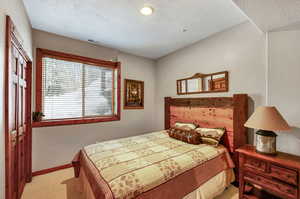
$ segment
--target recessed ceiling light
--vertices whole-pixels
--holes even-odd
[[[143,15],[148,16],[152,14],[153,14],[153,8],[149,6],[144,6],[140,11]]]

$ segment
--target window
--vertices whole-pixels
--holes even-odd
[[[120,120],[120,64],[117,62],[104,61],[62,53],[41,49],[37,49],[36,94],[36,111],[43,112],[45,116],[42,121],[34,124],[34,126],[47,126],[85,123],[109,121]]]

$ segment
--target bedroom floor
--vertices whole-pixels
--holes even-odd
[[[38,176],[33,179],[32,183],[27,184],[23,194],[22,199],[80,199],[85,199],[80,192],[79,182],[78,179],[74,178],[73,169],[66,169],[44,175]],[[238,190],[235,186],[231,186],[220,196],[215,199],[238,199]]]

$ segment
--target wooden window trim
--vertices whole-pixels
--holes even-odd
[[[103,61],[105,60],[96,59],[75,55],[45,49],[37,48],[36,53],[36,91],[35,104],[36,102],[35,110],[41,112],[42,110],[42,73],[43,75],[42,66],[42,60],[44,57],[48,57],[57,59],[61,60],[77,62],[81,63],[110,68],[116,70],[117,70],[117,95],[113,97],[117,97],[117,114],[110,116],[105,116],[101,117],[97,116],[93,117],[86,117],[70,119],[46,120],[39,122],[33,122],[32,127],[42,127],[64,125],[69,125],[82,124],[103,122],[116,121],[121,120],[121,63],[119,62]]]

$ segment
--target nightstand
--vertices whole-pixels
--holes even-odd
[[[299,178],[300,170],[300,157],[284,153],[279,152],[274,156],[264,155],[256,152],[254,146],[246,145],[236,150],[238,151],[239,157],[239,199],[276,199],[280,198],[287,199],[300,199],[300,182]]]

